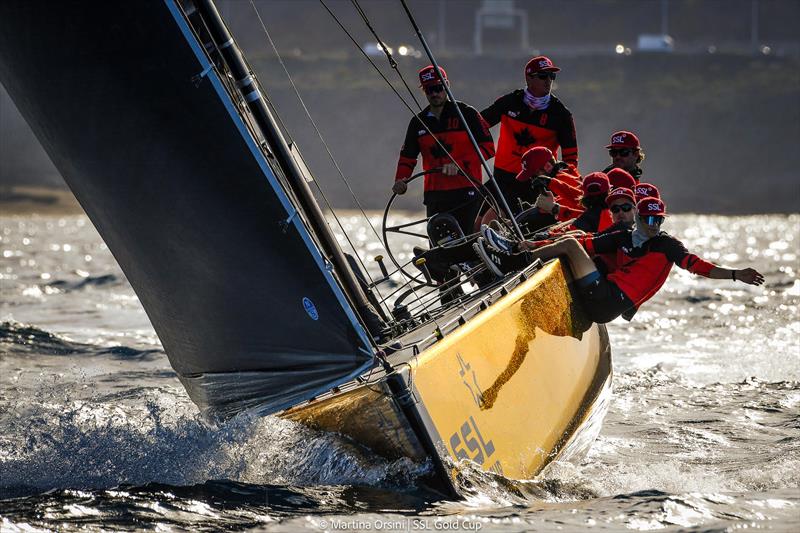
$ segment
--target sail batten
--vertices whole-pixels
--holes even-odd
[[[193,399],[208,413],[230,415],[247,408],[269,413],[315,395],[328,386],[350,379],[371,364],[370,341],[307,227],[252,135],[174,1],[126,4],[19,1],[0,1],[0,79],[105,241],[136,292],[172,364]]]

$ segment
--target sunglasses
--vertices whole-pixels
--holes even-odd
[[[633,151],[634,150],[628,148],[625,148],[621,149],[609,149],[609,155],[612,157],[618,156],[625,157],[630,156]]]
[[[436,84],[438,85],[433,85],[425,87],[424,90],[426,94],[430,94],[439,93],[443,91],[444,91],[444,85],[442,84]]]
[[[555,80],[556,78],[556,73],[554,72],[539,72],[541,73],[532,74],[531,77],[537,78],[540,80],[548,80],[546,79]]]
[[[642,220],[648,225],[654,226],[655,225],[661,225],[666,217],[663,216],[650,215],[642,217]]]
[[[633,204],[629,204],[614,205],[609,208],[610,212],[615,214],[620,212],[621,211],[626,213],[629,212],[634,208]]]

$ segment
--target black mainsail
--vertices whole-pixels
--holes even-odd
[[[347,283],[353,272],[343,272],[321,229],[324,223],[299,200],[280,152],[255,127],[245,101],[229,91],[230,82],[198,41],[179,4],[173,0],[141,2],[64,2],[3,0],[0,4],[0,79],[114,255],[140,299],[172,364],[193,400],[209,414],[230,415],[248,408],[270,413],[299,402],[363,372],[373,362],[373,345],[357,311],[363,298]]]

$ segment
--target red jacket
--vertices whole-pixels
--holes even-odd
[[[663,232],[659,235],[648,240],[639,248],[633,247],[630,229],[598,236],[587,235],[579,240],[590,255],[601,254],[616,254],[616,261],[610,264],[607,279],[615,283],[634,304],[636,308],[651,298],[664,284],[674,264],[695,274],[708,277],[711,270],[715,265],[689,253],[681,241]]]
[[[583,194],[580,185],[580,177],[564,172],[559,172],[550,182],[549,189],[556,197],[557,203],[563,207],[573,209],[582,212],[583,208],[580,203],[580,198]]]
[[[561,159],[577,171],[578,161],[578,151],[576,134],[572,114],[557,97],[551,95],[550,103],[545,110],[533,110],[524,101],[524,90],[519,89],[501,97],[480,113],[491,127],[501,123],[495,167],[515,175],[521,170],[521,157],[527,150],[536,146],[548,147],[556,156],[561,147]]]
[[[452,162],[448,153],[453,157],[463,171],[469,175],[474,182],[462,175],[449,176],[439,172],[426,174],[424,178],[424,188],[425,192],[471,188],[476,183],[482,183],[482,166],[479,158],[459,117],[454,104],[448,101],[438,118],[429,111],[429,106],[410,121],[400,153],[395,180],[406,179],[413,173],[419,154],[422,154],[423,169],[427,170],[439,167]],[[461,102],[457,102],[478,144],[484,158],[488,160],[495,156],[494,144],[488,126],[476,109]]]
[[[609,210],[603,206],[596,206],[588,210],[581,205],[579,209],[574,209],[562,206],[559,209],[557,220],[563,222],[556,231],[551,231],[551,234],[561,233],[565,233],[570,231],[579,230],[589,233],[593,233],[602,232],[613,225],[613,221]]]

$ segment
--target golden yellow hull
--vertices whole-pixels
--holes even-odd
[[[345,392],[289,410],[284,416],[322,429],[338,431],[387,456],[406,455],[416,459],[430,454],[437,462],[439,472],[450,478],[455,472],[443,466],[448,455],[455,464],[464,459],[513,479],[530,479],[559,454],[591,412],[611,375],[610,352],[604,327],[587,321],[572,300],[565,272],[555,260],[429,348],[395,368],[397,372],[376,383],[359,386]]]
[[[454,460],[469,459],[485,468],[518,480],[532,478],[555,457],[587,413],[587,409],[610,372],[609,360],[603,360],[606,345],[605,336],[596,324],[587,325],[575,311],[564,275],[558,263],[553,262],[482,313],[410,362],[413,386],[447,452]]]

